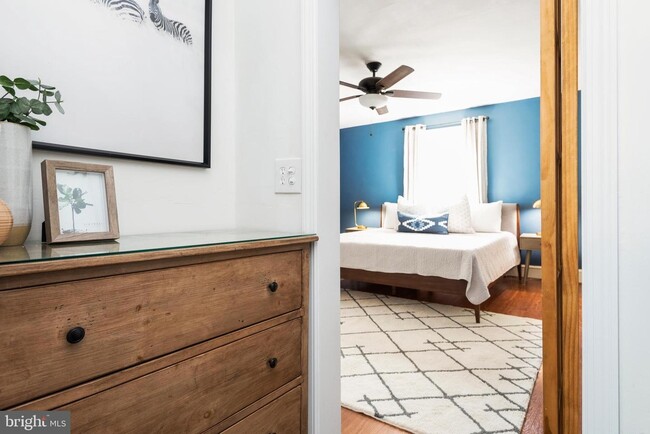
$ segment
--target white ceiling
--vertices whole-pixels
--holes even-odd
[[[342,128],[455,110],[489,104],[539,96],[539,0],[341,0],[340,59],[340,79],[355,84],[371,74],[365,66],[366,61],[376,60],[384,64],[377,76],[384,76],[402,64],[413,67],[415,71],[392,88],[396,89],[440,92],[444,95],[437,101],[390,98],[388,103],[389,113],[381,116],[359,104],[358,99],[340,103],[340,119]],[[358,91],[340,86],[340,97],[356,95]]]

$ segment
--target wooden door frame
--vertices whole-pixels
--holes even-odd
[[[581,432],[580,380],[580,305],[578,243],[578,12],[578,0],[541,0],[541,170],[542,226],[542,257],[544,404],[544,432],[556,434],[577,434]]]

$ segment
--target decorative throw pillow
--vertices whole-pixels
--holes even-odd
[[[431,215],[448,213],[449,217],[448,227],[449,233],[475,233],[472,224],[470,206],[466,195],[464,195],[456,202],[448,205],[440,206],[425,204],[413,204],[401,196],[398,197],[398,204],[397,211],[412,215]]]
[[[503,202],[501,201],[490,203],[473,205],[471,209],[472,226],[476,232],[501,232],[502,206]]]
[[[469,202],[467,196],[465,194],[459,201],[448,206],[447,211],[449,215],[448,229],[450,233],[474,233],[475,231],[472,225],[472,217]]]
[[[406,214],[398,211],[398,219],[400,223],[398,227],[399,232],[427,233],[436,234],[448,234],[448,214],[443,214],[429,217]]]
[[[397,203],[392,203],[386,202],[382,205],[384,205],[385,211],[382,222],[382,228],[388,229],[397,230],[399,223],[397,212]]]

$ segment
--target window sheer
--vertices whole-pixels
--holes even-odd
[[[410,126],[405,129],[404,178],[404,191],[406,199],[414,203],[423,204],[443,205],[456,201],[466,194],[471,204],[487,202],[487,117],[465,119],[458,125],[428,129],[423,125]]]

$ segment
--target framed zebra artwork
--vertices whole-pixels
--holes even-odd
[[[65,97],[65,115],[49,119],[47,127],[33,134],[33,148],[40,149],[210,168],[211,156],[211,43],[212,0],[20,0],[3,9],[3,19],[26,30],[20,37],[4,34],[0,27],[0,38],[11,43],[0,44],[1,73],[16,77],[39,77],[46,83],[55,83]]]

